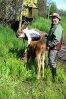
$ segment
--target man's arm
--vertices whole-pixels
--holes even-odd
[[[54,46],[57,45],[58,42],[59,44],[62,38],[63,30],[64,29],[60,26],[58,26],[54,32],[53,35],[54,37],[52,43],[51,40],[49,44],[51,44],[48,46],[52,47],[56,47]]]
[[[32,39],[31,38],[30,34],[28,32],[24,33],[26,34],[28,41],[28,45],[29,45]]]

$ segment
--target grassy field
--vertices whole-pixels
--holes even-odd
[[[5,26],[0,25],[0,99],[66,99],[66,70],[64,65],[63,68],[61,63],[58,63],[57,70],[57,78],[56,82],[53,83],[52,80],[51,71],[50,73],[50,68],[45,68],[45,78],[43,79],[37,80],[36,77],[35,71],[34,64],[31,65],[31,69],[27,69],[27,65],[25,64],[21,58],[23,52],[26,45],[26,43],[24,44],[25,43],[21,40],[16,38],[15,33],[12,29],[9,28],[11,27]],[[37,19],[32,25],[32,27],[33,27],[37,28],[46,32],[48,32],[50,24],[50,21],[49,21],[45,19],[45,20],[41,18],[39,19],[41,20]],[[65,27],[64,23],[63,26]]]

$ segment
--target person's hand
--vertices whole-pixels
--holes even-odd
[[[26,48],[28,48],[30,45],[31,44],[27,44]]]
[[[53,48],[56,49],[56,46]]]
[[[49,46],[48,49],[49,51]]]
[[[47,47],[47,50],[49,50],[49,47]]]

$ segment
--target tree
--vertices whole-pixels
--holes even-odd
[[[59,16],[65,16],[66,18],[66,11],[61,9],[59,11],[58,9],[58,13],[61,15]]]
[[[39,16],[45,17],[43,16],[45,16],[47,12],[46,8],[47,10],[46,2],[48,1],[44,0],[38,0],[38,12]]]
[[[50,7],[51,7],[52,0],[47,0],[47,15],[49,20],[50,11]]]
[[[51,14],[58,11],[57,7],[55,2],[52,2],[51,5],[50,10],[50,14]]]
[[[1,0],[0,3],[0,18],[3,18],[4,19],[6,12],[5,7],[6,9],[6,4],[5,0]]]

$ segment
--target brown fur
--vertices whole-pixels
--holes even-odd
[[[41,75],[40,70],[41,72],[41,67],[42,69],[42,76],[44,79],[44,64],[45,56],[46,48],[46,44],[43,40],[40,40],[36,41],[32,41],[30,45],[27,50],[27,52],[24,57],[23,59],[28,62],[31,56],[33,59],[36,59],[37,65],[38,66],[37,71],[38,75],[37,73],[37,79],[39,79]]]

